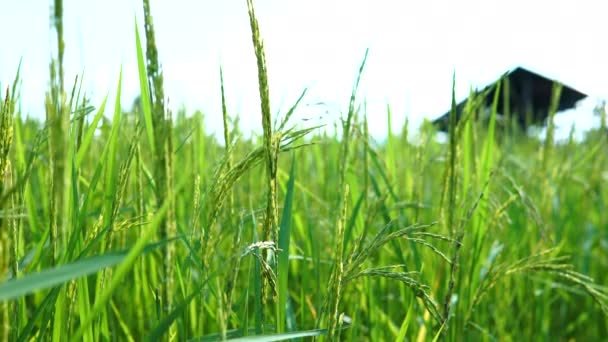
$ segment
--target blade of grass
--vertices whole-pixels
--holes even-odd
[[[310,330],[278,334],[274,334],[254,336],[250,336],[239,338],[231,339],[228,341],[241,342],[249,341],[254,342],[264,342],[283,341],[297,338],[310,337],[315,337],[327,334],[328,330],[326,329],[313,329],[315,330]],[[198,341],[194,339],[190,341]]]
[[[135,19],[136,48],[140,86],[142,108],[151,152],[154,156],[156,153],[156,148],[153,123],[149,89],[147,72],[139,33],[137,25],[137,20]]]
[[[0,302],[16,299],[31,293],[66,283],[71,280],[94,273],[104,268],[110,267],[119,263],[124,259],[125,255],[108,254],[89,258],[72,263],[59,266],[35,273],[29,274],[17,279],[13,279],[0,284]]]
[[[410,304],[409,304],[407,312],[401,326],[396,340],[399,341],[406,341],[406,336],[413,314],[414,316],[413,310],[415,302],[413,296],[410,296]]]
[[[86,155],[93,140],[95,132],[97,129],[99,122],[103,116],[105,109],[107,98],[107,94],[103,100],[92,122],[89,126],[82,141],[77,153],[76,164],[79,168],[81,165],[83,160]]]
[[[291,165],[287,189],[280,226],[278,241],[279,254],[278,259],[278,306],[277,329],[279,333],[285,332],[285,326],[287,318],[286,314],[287,306],[287,300],[289,293],[288,279],[289,265],[289,251],[291,234],[292,214],[295,176],[295,166],[296,160],[294,154]],[[289,320],[293,322],[293,317]]]

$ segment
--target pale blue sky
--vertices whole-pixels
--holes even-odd
[[[386,133],[386,104],[390,102],[395,126],[400,128],[406,116],[417,126],[424,117],[433,118],[448,110],[450,102],[452,71],[456,71],[458,101],[466,96],[470,86],[483,87],[506,71],[520,65],[561,81],[590,95],[589,100],[580,103],[579,109],[557,118],[557,122],[567,131],[572,122],[585,129],[599,120],[591,117],[591,110],[598,100],[608,98],[608,57],[606,53],[606,6],[603,1],[477,1],[299,0],[256,0],[255,5],[266,48],[273,113],[286,110],[306,86],[309,92],[298,118],[324,116],[324,122],[331,123],[346,110],[351,89],[366,48],[370,49],[368,62],[361,85],[360,99],[366,98],[371,131],[378,137]],[[202,0],[151,1],[167,95],[173,109],[184,103],[189,110],[200,109],[207,114],[207,123],[212,130],[220,130],[219,64],[223,65],[229,112],[240,114],[242,126],[247,130],[260,130],[257,75],[245,0],[206,1]],[[66,81],[70,82],[77,73],[85,72],[84,87],[97,106],[107,92],[113,97],[121,64],[124,72],[123,106],[128,107],[138,91],[134,41],[134,15],[142,22],[141,5],[139,0],[116,0],[94,1],[65,0]],[[0,58],[0,82],[4,86],[11,82],[22,56],[22,106],[30,116],[43,117],[44,92],[47,86],[49,57],[54,49],[54,32],[50,30],[48,1],[2,0],[0,4],[0,30],[3,34]]]

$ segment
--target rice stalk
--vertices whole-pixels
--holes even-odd
[[[156,44],[154,27],[149,0],[143,0],[144,17],[146,40],[146,63],[148,82],[151,86],[150,99],[152,106],[152,122],[154,129],[155,154],[154,177],[156,184],[156,204],[159,209],[171,196],[169,183],[172,177],[169,168],[172,149],[169,149],[171,130],[171,124],[170,119],[166,118],[166,114],[163,75],[158,58],[158,50]],[[163,285],[164,312],[169,312],[172,306],[173,292],[172,268],[174,261],[173,257],[174,253],[174,245],[169,245],[164,248],[163,273],[164,280]],[[161,240],[169,237],[174,229],[174,212],[170,207],[169,212],[162,219],[159,230]]]
[[[332,341],[339,339],[339,328],[342,324],[341,317],[339,311],[343,288],[344,276],[344,263],[343,259],[344,237],[344,232],[346,223],[347,207],[346,200],[349,194],[349,187],[346,185],[343,192],[341,214],[337,222],[336,249],[334,267],[330,280],[327,298],[328,298],[327,311],[323,310],[321,314],[325,313],[328,317],[327,319],[328,339]]]
[[[8,181],[5,186],[4,180],[9,171],[10,166],[9,153],[13,138],[13,117],[14,115],[13,110],[14,106],[11,100],[11,95],[8,88],[7,89],[3,104],[0,110],[0,194],[4,194],[10,183]],[[0,217],[0,226],[2,222]]]
[[[267,186],[267,201],[265,219],[263,226],[263,232],[262,236],[263,240],[272,241],[276,243],[278,234],[277,176],[278,150],[278,140],[273,134],[271,119],[269,89],[268,85],[267,68],[263,43],[260,36],[258,22],[255,16],[253,0],[247,0],[248,10],[252,35],[252,40],[257,62],[258,74],[258,86],[260,98],[262,120],[264,152],[266,164]],[[264,303],[266,303],[266,291],[270,280],[266,276],[262,282],[262,298]],[[264,254],[265,258],[269,257],[273,258],[272,264],[275,264],[274,255]],[[264,249],[264,253],[268,252]]]
[[[11,95],[8,88],[3,103],[0,109],[0,194],[4,193],[4,189],[11,185],[12,179],[11,163],[9,157],[9,152],[11,147],[13,135],[13,131],[12,127],[14,106],[11,99]],[[20,273],[19,264],[19,235],[17,229],[16,218],[7,222],[0,214],[0,255],[3,261],[0,264],[0,272],[5,273],[10,269],[14,277],[19,277]],[[11,316],[10,311],[14,311],[18,306],[14,303],[2,303],[2,322],[4,322],[0,328],[0,335],[4,340],[8,340],[11,329],[11,325],[16,326],[18,315]],[[16,208],[14,196],[11,196],[11,207]],[[11,234],[9,234],[9,226],[11,229]],[[3,205],[0,209],[6,209]]]
[[[220,66],[220,83],[222,110],[223,126],[223,130],[225,149],[227,156],[226,168],[230,169],[232,165],[232,156],[228,154],[231,150],[230,149],[231,143],[229,129],[228,117],[226,100],[224,88],[224,84],[223,71]],[[232,217],[234,210],[234,192],[230,191],[228,202],[229,213],[229,217]]]

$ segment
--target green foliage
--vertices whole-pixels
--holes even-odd
[[[93,109],[75,81],[70,96],[64,92],[62,70],[63,42],[58,47],[59,60],[51,63],[51,84],[46,99],[47,118],[44,124],[24,118],[17,107],[19,75],[0,101],[0,341],[59,340],[179,340],[212,341],[225,339],[267,341],[316,339],[357,341],[428,340],[600,340],[608,335],[608,215],[604,212],[608,199],[608,141],[605,131],[605,110],[600,108],[604,126],[580,139],[555,140],[552,110],[547,139],[541,140],[500,126],[496,97],[487,123],[482,123],[479,97],[471,95],[460,122],[452,119],[447,144],[440,143],[433,128],[426,123],[416,132],[406,124],[399,132],[387,105],[388,137],[382,144],[369,137],[366,115],[356,95],[368,53],[362,61],[341,129],[332,136],[322,127],[306,127],[292,119],[306,99],[306,92],[272,125],[267,69],[262,40],[252,1],[247,2],[258,71],[263,133],[245,139],[226,97],[221,69],[222,114],[224,125],[223,137],[212,136],[204,129],[203,114],[179,112],[174,119],[164,106],[164,94],[150,11],[146,0],[146,43],[135,33],[143,112],[125,112],[121,107],[121,70],[115,91],[116,99],[110,119],[106,119],[106,98]],[[57,34],[63,35],[61,1],[54,1]],[[553,104],[561,90],[556,86]]]

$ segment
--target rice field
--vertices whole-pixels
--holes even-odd
[[[247,137],[229,111],[222,80],[223,113],[204,113],[223,117],[224,131],[219,138],[206,132],[202,112],[168,111],[154,35],[154,24],[148,0],[143,0],[145,32],[134,31],[142,100],[131,112],[124,112],[119,79],[115,103],[90,103],[77,81],[63,79],[62,1],[55,0],[53,14],[58,44],[55,58],[50,61],[50,84],[45,96],[46,120],[25,119],[19,107],[19,70],[12,85],[3,85],[0,107],[0,341],[215,341],[219,340],[424,341],[595,341],[608,339],[608,139],[605,108],[598,108],[602,126],[586,133],[583,139],[554,140],[553,109],[544,139],[527,135],[508,125],[498,125],[496,104],[487,123],[477,119],[480,99],[470,96],[462,121],[451,120],[447,140],[440,143],[433,125],[392,127],[390,108],[385,112],[390,131],[385,141],[374,141],[367,129],[368,116],[357,93],[360,79],[354,79],[350,104],[335,130],[303,124],[292,119],[306,93],[275,120],[270,102],[265,54],[252,0],[246,1],[258,71],[262,134]],[[365,59],[352,69],[365,74]]]

